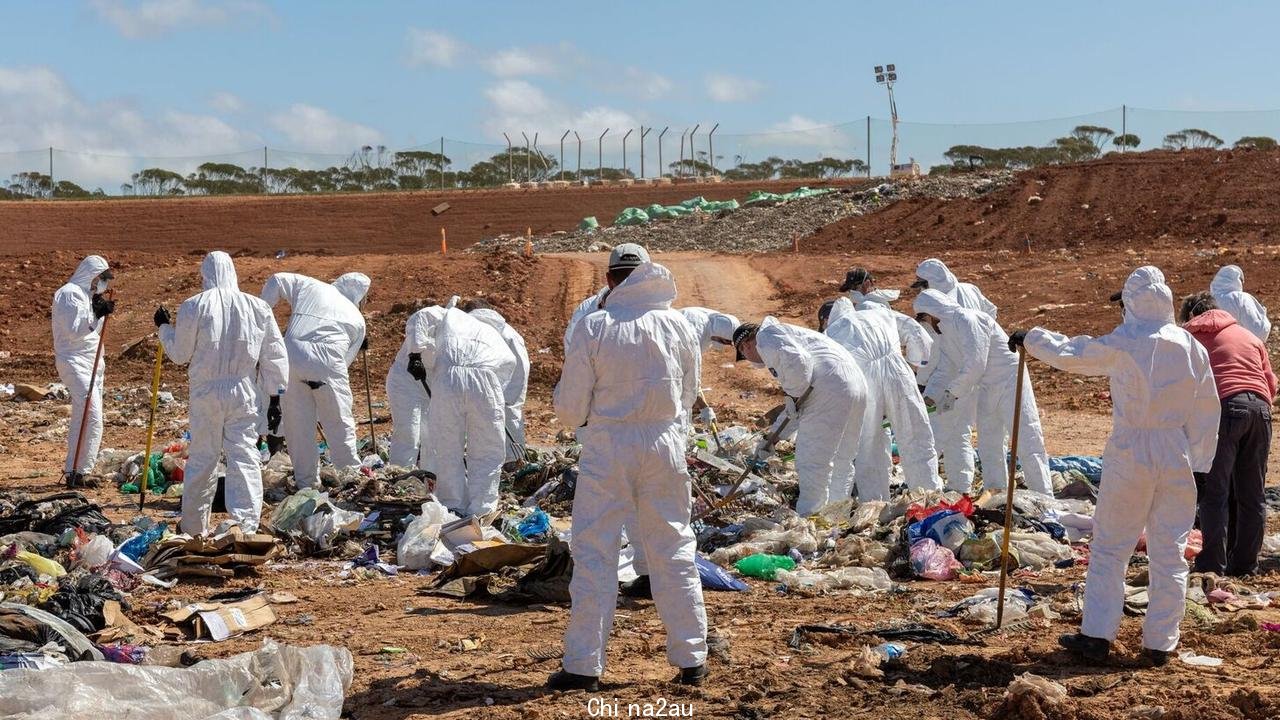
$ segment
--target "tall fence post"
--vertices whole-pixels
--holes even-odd
[[[684,161],[685,139],[688,132],[687,127],[682,133],[681,138],[680,155],[677,168],[675,175],[682,176],[684,169]]]
[[[711,176],[715,176],[716,172],[715,165],[715,161],[713,139],[714,132],[718,129],[718,124],[717,122],[708,134],[709,156],[709,162],[711,170]]]
[[[507,143],[508,147],[508,157],[509,183],[513,181],[513,169],[512,146],[511,140],[504,131],[503,136]]]
[[[564,160],[564,142],[571,130],[566,130],[560,139],[560,155],[559,155],[561,170],[561,182],[565,181],[566,170]]]
[[[663,131],[659,134],[658,141],[658,159],[659,169],[658,178],[662,178],[666,169],[663,164],[663,138],[669,129],[669,126],[665,126]]]
[[[872,175],[871,166],[871,118],[869,114],[866,118],[866,174],[869,179]]]
[[[603,168],[602,159],[602,151],[603,139],[610,129],[611,128],[606,128],[601,134],[598,139],[598,162],[597,181],[603,181],[602,166]]]
[[[54,170],[53,149],[51,145],[49,148],[49,176],[50,198],[54,197],[54,188],[55,184],[54,179]]]
[[[522,135],[524,138],[526,145],[526,182],[531,182],[531,158],[529,140],[527,134],[522,131]]]
[[[628,129],[622,140],[622,173],[624,177],[628,173],[627,152],[627,141],[629,137],[634,131],[634,129]]]
[[[700,127],[700,123],[694,126],[689,135],[689,174],[696,177],[696,155],[694,137],[697,131]]]
[[[446,163],[445,156],[445,140],[443,135],[440,140],[440,186],[442,190],[445,188],[445,167]]]
[[[580,184],[582,181],[582,141],[579,134],[576,130],[572,132],[575,136],[577,143],[576,179]]]
[[[1122,131],[1121,136],[1124,137],[1127,133],[1127,105],[1122,104]],[[1127,142],[1120,145],[1120,151],[1124,154]],[[1127,138],[1125,138],[1126,142]]]
[[[645,170],[645,139],[652,130],[652,127],[646,129],[641,125],[640,148],[640,176],[642,180],[646,177]]]

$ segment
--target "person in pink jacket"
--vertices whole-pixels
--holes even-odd
[[[1255,571],[1265,532],[1266,516],[1264,489],[1271,436],[1272,400],[1276,396],[1277,382],[1265,345],[1254,333],[1244,327],[1227,310],[1219,309],[1211,293],[1202,293],[1184,298],[1180,316],[1183,326],[1207,350],[1221,407],[1216,453],[1209,473],[1196,473],[1199,520],[1205,546],[1195,560],[1195,571],[1227,575],[1246,575]]]

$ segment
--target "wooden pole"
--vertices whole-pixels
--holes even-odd
[[[157,352],[152,374],[151,393],[147,435],[144,457],[142,477],[139,487],[140,496],[139,501],[139,513],[144,509],[147,487],[151,477],[151,467],[150,458],[152,453],[155,423],[158,401],[158,395],[161,376],[164,348],[157,335]]]
[[[999,592],[997,610],[996,628],[1002,628],[1008,568],[1010,537],[1011,532],[1017,456],[1017,452],[1023,390],[1023,378],[1026,371],[1026,355],[1024,347],[1019,346],[1018,351],[1019,359],[1015,390],[1015,400],[1009,457],[1006,504],[1002,542]]]

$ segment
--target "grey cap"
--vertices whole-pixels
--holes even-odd
[[[622,268],[634,268],[650,261],[650,256],[644,247],[635,243],[622,243],[613,248],[610,255],[608,269],[610,270]]]

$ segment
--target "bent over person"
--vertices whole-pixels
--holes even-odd
[[[696,540],[690,525],[691,483],[684,456],[689,415],[699,388],[700,360],[697,337],[679,312],[670,308],[676,294],[675,282],[666,267],[645,262],[617,283],[618,271],[610,271],[611,292],[604,308],[581,319],[571,337],[562,375],[554,396],[557,415],[567,427],[575,428],[583,446],[573,508],[572,547],[574,571],[570,587],[572,607],[564,644],[563,669],[548,678],[549,689],[598,689],[618,593],[618,562],[623,524],[646,555],[654,600],[667,632],[667,659],[681,669],[676,681],[699,685],[706,675],[706,617],[696,560]]]

